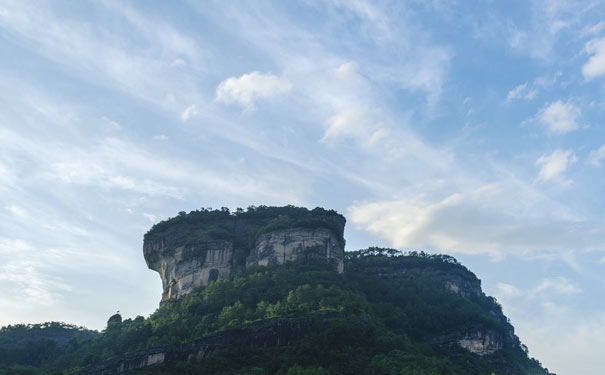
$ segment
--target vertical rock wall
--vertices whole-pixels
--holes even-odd
[[[260,265],[264,266],[276,264],[283,264],[289,261],[303,261],[313,259],[326,259],[334,261],[338,272],[342,273],[344,269],[344,249],[333,232],[325,228],[310,229],[306,228],[291,228],[266,233],[259,236],[256,242],[256,245],[248,259],[247,265]]]
[[[233,250],[233,244],[229,241],[219,240],[221,241],[204,241],[191,245],[172,247],[164,241],[150,241],[145,243],[144,248],[145,259],[149,268],[158,272],[162,280],[163,289],[162,302],[172,298],[177,298],[207,285],[212,281],[231,278]]]
[[[321,226],[313,228],[297,227],[276,230],[258,235],[255,242],[250,243],[250,228],[254,226],[244,220],[236,220],[230,217],[222,224],[233,229],[231,235],[222,233],[223,238],[232,238],[219,240],[206,240],[212,236],[207,235],[204,240],[191,241],[197,234],[204,231],[203,225],[189,226],[191,236],[173,237],[162,233],[146,237],[144,243],[144,256],[149,268],[158,272],[162,280],[163,290],[161,303],[173,298],[177,298],[204,287],[217,280],[229,279],[233,274],[241,271],[244,266],[282,264],[291,261],[304,261],[314,259],[325,259],[334,263],[337,271],[342,274],[344,267],[344,244],[333,230]],[[236,261],[235,254],[239,257],[240,261]],[[341,227],[345,227],[343,218]]]
[[[488,330],[481,330],[468,333],[458,340],[457,342],[459,346],[471,352],[481,356],[491,354],[501,349],[505,346],[505,341],[503,336],[499,332]]]
[[[162,280],[162,302],[185,295],[206,286],[213,281],[227,279],[253,265],[263,266],[315,259],[324,259],[334,263],[337,271],[342,273],[344,269],[344,240],[343,236],[346,219],[335,211],[317,207],[312,210],[302,207],[287,206],[281,207],[249,207],[247,211],[240,210],[236,213],[230,213],[228,209],[192,211],[188,214],[181,212],[178,216],[156,224],[144,236],[143,251],[148,267],[159,273]]]

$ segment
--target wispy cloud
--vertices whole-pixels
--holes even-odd
[[[593,39],[591,41],[587,42],[584,49],[586,54],[590,55],[589,59],[582,67],[582,73],[587,80],[591,80],[598,77],[605,75],[605,37],[601,38]]]
[[[350,219],[353,224],[387,239],[394,246],[402,248],[420,248],[468,254],[490,254],[497,258],[511,254],[529,254],[541,251],[564,251],[570,248],[592,249],[604,240],[591,231],[600,224],[587,222],[571,215],[530,187],[519,183],[506,182],[499,184],[490,184],[471,191],[452,194],[439,200],[432,199],[425,194],[418,195],[403,199],[354,204],[350,208]]]
[[[505,283],[498,283],[497,285],[498,295],[502,296],[504,300],[508,301],[513,298],[522,298],[526,300],[530,300],[538,298],[551,298],[553,294],[564,295],[572,295],[582,293],[582,289],[580,287],[564,277],[550,277],[544,279],[537,285],[535,287],[523,290],[513,285]]]
[[[580,115],[580,109],[571,103],[565,103],[559,100],[545,105],[536,115],[537,121],[547,129],[547,131],[553,134],[564,134],[578,129],[579,125],[576,121]]]
[[[539,300],[540,302],[529,316],[523,316],[522,320],[519,313],[514,314],[519,317],[514,320],[516,331],[524,342],[530,349],[530,355],[540,358],[551,371],[562,374],[599,374],[603,367],[602,362],[597,354],[596,348],[600,348],[604,344],[605,326],[605,316],[599,311],[588,311],[571,303],[556,302],[546,297]],[[572,364],[569,360],[570,356],[575,359]]]
[[[188,121],[189,119],[198,115],[198,111],[196,105],[194,104],[192,104],[184,110],[181,114],[181,120],[184,122]]]
[[[588,157],[587,162],[594,166],[594,167],[601,168],[601,162],[605,157],[605,144],[598,149],[594,150],[593,149],[590,153]]]
[[[559,149],[554,151],[549,155],[543,155],[538,158],[535,164],[541,168],[537,177],[537,181],[541,182],[556,181],[564,185],[569,185],[573,183],[573,181],[564,178],[564,174],[567,170],[569,166],[577,162],[578,158],[572,150],[561,150]]]
[[[586,14],[590,14],[591,10],[596,6],[596,2],[576,2],[564,0],[533,0],[527,3],[531,10],[529,24],[521,26],[511,23],[508,26],[508,39],[510,47],[516,50],[524,52],[533,58],[547,62],[556,56],[555,47],[562,36],[567,32],[573,32],[580,33],[576,28]]]
[[[102,30],[91,27],[73,17],[69,13],[60,15],[52,4],[35,4],[15,1],[3,3],[0,9],[0,24],[6,32],[10,34],[14,42],[31,49],[35,53],[60,65],[66,66],[81,78],[102,86],[116,87],[140,98],[160,104],[168,86],[177,91],[185,91],[190,98],[195,93],[181,85],[173,84],[179,73],[171,70],[170,62],[177,58],[184,57],[194,62],[199,62],[201,58],[200,50],[191,39],[183,35],[171,26],[159,20],[151,20],[143,16],[129,6],[115,2],[106,2],[103,7],[97,3],[95,12],[108,13],[113,19],[126,21],[122,29],[109,28]],[[132,44],[131,39],[124,37],[123,32],[129,32],[140,37],[139,44]]]
[[[520,99],[531,100],[535,98],[537,94],[537,90],[533,89],[528,89],[528,84],[526,81],[525,83],[517,86],[513,89],[508,92],[507,97],[507,103],[515,99]]]

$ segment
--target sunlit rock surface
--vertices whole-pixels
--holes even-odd
[[[300,228],[293,228],[270,232],[260,235],[256,242],[255,249],[248,259],[248,265],[259,265],[264,266],[276,264],[283,264],[289,261],[301,261],[313,259],[327,259],[336,262],[338,272],[342,274],[344,267],[344,250],[342,246],[335,235],[331,230],[323,228],[314,229]]]
[[[484,331],[478,331],[466,334],[466,335],[457,341],[459,346],[471,352],[481,356],[491,354],[505,346],[505,340],[502,335],[490,330],[486,330]]]
[[[158,272],[162,280],[163,289],[162,302],[172,298],[176,298],[207,285],[211,282],[222,279],[228,279],[231,275],[231,268],[233,252],[233,245],[231,241],[206,241],[184,246],[172,247],[164,241],[146,243],[144,247],[145,258],[149,268]]]

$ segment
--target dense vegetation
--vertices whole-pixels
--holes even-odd
[[[145,242],[160,239],[168,242],[175,247],[191,244],[201,241],[220,240],[228,240],[233,242],[234,250],[234,266],[236,270],[242,269],[246,258],[256,242],[259,235],[273,230],[300,227],[313,229],[320,228],[326,228],[332,230],[344,248],[344,227],[346,219],[334,210],[328,210],[318,207],[312,210],[302,207],[289,205],[282,207],[260,206],[250,206],[245,210],[239,208],[232,213],[226,206],[219,209],[204,208],[186,213],[181,211],[177,216],[156,224],[146,233],[144,238]]]
[[[183,363],[140,370],[141,374],[254,374],[309,375],[366,374],[403,375],[512,374],[547,374],[536,360],[529,359],[524,348],[515,341],[505,349],[480,357],[456,346],[455,338],[469,331],[487,329],[505,334],[512,328],[503,316],[495,300],[478,292],[465,297],[450,291],[445,286],[450,279],[476,287],[480,281],[452,257],[419,253],[402,254],[394,250],[371,248],[363,251],[346,253],[345,274],[338,274],[326,262],[290,263],[279,266],[250,268],[231,280],[217,281],[199,292],[165,304],[146,319],[139,317],[111,324],[99,335],[64,347],[52,355],[11,362],[3,358],[0,365],[13,368],[6,373],[17,374],[62,374],[113,356],[150,347],[179,344],[213,333],[275,317],[291,319],[307,316],[320,316],[317,312],[328,310],[340,312],[337,318],[326,319],[316,318],[317,328],[295,344],[278,347],[235,347],[221,352],[207,360],[192,364]],[[0,331],[0,343],[4,339],[7,329]]]
[[[58,357],[64,354],[78,350],[83,344],[89,342],[96,336],[97,332],[73,325],[56,322],[48,322],[43,324],[19,324],[0,328],[0,373],[17,374],[37,373],[36,369],[54,361]]]

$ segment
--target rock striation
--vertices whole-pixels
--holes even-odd
[[[252,253],[248,258],[247,264],[251,266],[256,265],[266,266],[268,265],[283,264],[290,261],[305,261],[313,259],[326,259],[335,262],[337,271],[342,274],[344,267],[344,250],[336,236],[331,230],[324,228],[309,229],[305,228],[292,228],[288,229],[278,230],[262,234],[258,238]]]
[[[157,224],[145,235],[143,249],[146,262],[149,268],[159,273],[162,281],[163,291],[160,303],[175,299],[204,287],[214,281],[228,279],[246,268],[256,266],[265,266],[316,259],[324,259],[334,264],[336,270],[342,274],[344,267],[344,233],[345,218],[334,211],[318,208],[311,210],[294,206],[276,207],[259,206],[231,213],[227,209],[194,211],[188,214],[181,213],[176,217]]]
[[[163,288],[162,301],[176,298],[207,285],[211,282],[222,279],[227,279],[231,276],[233,252],[233,243],[224,240],[216,241],[201,241],[196,243],[174,247],[166,241],[153,241],[145,244],[144,249],[145,258],[149,268],[158,272],[161,276]]]
[[[493,330],[479,330],[467,333],[457,340],[457,344],[461,347],[471,352],[481,356],[491,354],[508,346],[505,337],[500,333]]]

